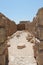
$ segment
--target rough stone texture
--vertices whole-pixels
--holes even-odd
[[[20,21],[20,24],[24,24],[25,26],[25,30],[28,30],[29,29],[30,21]]]
[[[28,21],[21,21],[20,24],[24,24],[25,26],[25,30],[27,30],[34,35],[35,35],[35,29],[36,23],[34,18],[32,22]]]
[[[25,30],[25,24],[18,24],[17,26],[17,30]]]
[[[22,23],[25,24],[31,22],[29,21],[20,21],[21,25]]]
[[[9,36],[13,34],[15,31],[16,33],[17,27],[16,25],[15,22],[12,21],[5,16],[1,13],[0,14],[0,26],[5,26],[7,32],[7,36]]]
[[[43,8],[40,8],[37,13],[35,19],[36,24],[43,25]]]
[[[43,60],[42,62],[43,58],[43,8],[40,8],[38,11],[35,19],[37,19],[35,21],[37,25],[34,27],[36,27],[37,37],[38,38],[40,39],[40,44],[36,44],[36,46],[38,49],[35,48],[34,50],[36,57],[36,58],[38,65],[43,65]],[[37,52],[37,56],[36,54]]]
[[[19,21],[21,22],[17,25],[17,29],[20,30],[27,30],[31,33],[36,37],[38,36],[37,33],[37,26],[39,25],[43,25],[43,8],[40,8],[37,13],[35,17],[34,17],[32,22],[28,21]]]
[[[30,21],[19,21],[21,22],[17,25],[17,29],[20,30],[29,30],[27,29],[31,30],[29,29],[30,25]]]
[[[34,27],[32,29],[34,28],[34,31],[33,31],[36,35],[35,35],[37,38],[38,34],[39,34],[40,37],[40,34],[39,33],[37,33],[39,31],[39,29],[43,29],[43,8],[40,8],[38,11],[36,15],[36,17],[34,17],[32,23],[34,25],[32,27]],[[43,31],[41,32],[41,36],[43,36],[42,32],[43,33]],[[38,25],[40,28],[37,30],[38,27]],[[35,31],[35,32],[34,31]]]

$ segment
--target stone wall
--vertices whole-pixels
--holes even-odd
[[[16,27],[20,29],[22,28],[22,29],[27,30],[34,35],[35,35],[35,29],[36,23],[34,18],[32,22],[28,21],[20,21],[19,25]],[[23,25],[24,25],[25,28],[23,28]],[[21,27],[21,25],[22,25],[22,26]]]
[[[17,31],[17,27],[16,23],[12,21],[5,16],[1,13],[0,14],[0,26],[5,26],[7,32],[7,36],[9,36],[13,34],[13,33]]]
[[[17,26],[17,30],[25,30],[25,24],[18,24]]]
[[[17,26],[17,30],[28,30],[30,25],[30,21],[20,21],[20,22]]]

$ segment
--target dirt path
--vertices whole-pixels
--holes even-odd
[[[9,65],[37,65],[36,62],[35,58],[34,58],[33,45],[35,45],[31,43],[26,40],[26,38],[28,34],[28,32],[22,31],[17,31],[12,37],[9,41],[9,42],[7,43],[11,45],[8,50],[9,50]],[[22,46],[25,45],[25,48],[19,49],[18,50],[18,46]]]

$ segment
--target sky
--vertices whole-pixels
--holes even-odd
[[[23,20],[24,21],[32,21],[33,19],[33,17],[35,17],[37,12],[39,8],[43,7],[43,0],[0,0],[0,12],[7,16],[9,19],[14,20],[17,24],[21,21]]]

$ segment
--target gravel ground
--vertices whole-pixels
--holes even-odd
[[[10,44],[10,47],[8,48],[9,52],[9,65],[37,65],[36,62],[36,61],[34,57],[33,45],[35,44],[28,42],[28,40],[26,40],[26,36],[27,37],[29,33],[30,36],[30,33],[28,32],[22,31],[18,31],[12,35],[9,39],[8,44]],[[18,49],[17,46],[22,46],[25,45],[25,47],[21,49]]]

